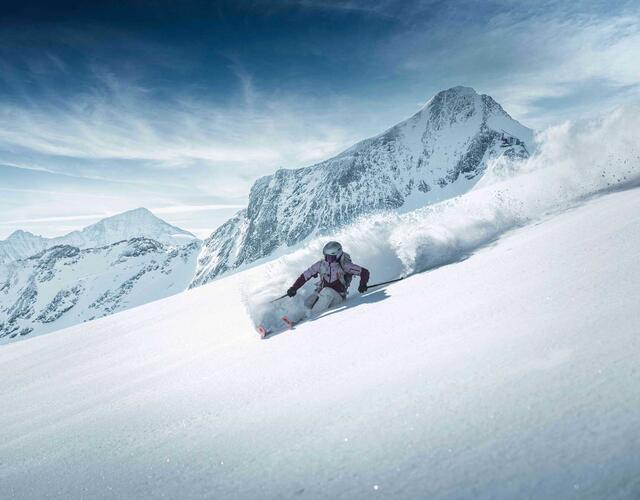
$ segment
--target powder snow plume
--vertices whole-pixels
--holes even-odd
[[[552,127],[536,136],[537,147],[535,155],[524,161],[512,161],[501,158],[490,164],[482,179],[473,190],[461,196],[404,214],[385,213],[368,216],[332,235],[311,240],[294,251],[246,273],[243,289],[245,304],[254,322],[269,327],[279,325],[279,317],[302,307],[302,299],[312,291],[312,285],[305,286],[294,299],[286,299],[273,303],[269,301],[283,294],[301,272],[321,257],[322,246],[329,240],[339,240],[357,263],[370,269],[372,283],[409,275],[462,260],[507,231],[572,207],[587,198],[617,190],[640,186],[640,106],[631,106],[615,110],[605,117],[590,122],[566,123]],[[357,288],[356,276],[351,293]]]

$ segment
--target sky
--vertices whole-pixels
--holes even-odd
[[[470,86],[495,98],[514,118],[537,130],[563,121],[587,118],[640,99],[640,4],[635,1],[431,1],[392,0],[203,2],[189,0],[173,1],[27,2],[4,5],[0,21],[0,240],[19,228],[47,236],[60,235],[121,211],[144,206],[166,220],[203,237],[245,205],[253,181],[278,169],[303,167],[333,156],[357,141],[379,133],[414,114],[435,92],[457,85]]]

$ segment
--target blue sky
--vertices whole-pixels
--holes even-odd
[[[21,2],[5,8],[0,21],[0,239],[19,227],[52,237],[119,211],[144,205],[170,221],[204,236],[244,204],[253,180],[278,168],[304,166],[325,158],[412,115],[435,91],[462,84],[493,96],[512,116],[537,129],[563,120],[587,117],[640,98],[640,9],[638,2],[392,1],[281,1],[265,2],[138,1],[134,2]]]

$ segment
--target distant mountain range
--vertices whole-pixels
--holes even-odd
[[[204,284],[226,273],[322,234],[327,234],[370,213],[383,210],[405,212],[464,193],[477,183],[493,160],[500,158],[515,160],[527,158],[533,146],[532,131],[513,119],[490,96],[477,94],[472,88],[456,87],[437,94],[414,116],[377,136],[360,142],[334,158],[302,169],[282,170],[257,180],[251,189],[248,206],[214,232],[204,243],[188,232],[167,223],[143,208],[124,212],[58,238],[45,238],[18,230],[0,244],[0,343],[54,330],[110,314]]]
[[[60,245],[46,249],[34,256],[7,264],[0,274],[0,342],[32,334],[39,334],[103,316],[168,296],[185,290],[192,278],[200,245],[199,240],[189,242],[184,246],[169,246],[152,239],[139,237],[100,247],[82,249],[68,245]]]
[[[68,245],[80,248],[93,248],[107,245],[120,241],[142,236],[152,239],[167,245],[181,245],[198,240],[193,234],[167,223],[145,208],[138,208],[106,218],[79,231],[74,231],[63,236],[54,238],[46,238],[21,230],[15,231],[5,240],[0,241],[0,265],[9,262],[31,256],[48,248],[60,245]]]
[[[469,87],[456,87],[438,93],[415,115],[375,137],[362,141],[335,157],[309,167],[293,170],[278,170],[275,174],[258,179],[251,189],[248,206],[219,228],[205,241],[192,287],[204,284],[226,272],[265,257],[284,247],[290,247],[319,234],[325,234],[354,221],[360,216],[382,210],[407,211],[464,193],[476,183],[485,171],[489,161],[503,155],[526,159],[533,146],[533,132],[509,116],[497,102],[487,95],[480,95]]]
[[[0,342],[58,329],[162,298],[185,290],[192,280],[201,243],[193,234],[167,223],[143,207],[106,218],[81,230],[56,238],[45,238],[23,231],[17,231],[0,243]]]

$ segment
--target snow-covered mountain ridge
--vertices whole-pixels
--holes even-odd
[[[257,180],[251,190],[248,207],[218,229],[206,241],[200,256],[196,276],[191,286],[201,285],[228,271],[270,255],[280,248],[293,246],[317,234],[325,234],[351,223],[363,215],[382,210],[407,211],[464,193],[475,184],[485,171],[489,162],[503,155],[513,158],[527,158],[533,147],[532,132],[512,118],[490,96],[477,94],[472,88],[455,87],[437,94],[414,116],[379,135],[361,142],[335,157],[315,165],[295,170],[279,170],[274,174]],[[502,142],[504,137],[513,139],[509,145]]]
[[[185,290],[192,278],[200,245],[199,240],[180,246],[170,246],[149,238],[135,238],[100,247],[82,249],[69,245],[60,245],[46,249],[31,257],[12,262],[4,266],[0,279],[0,344],[17,338],[36,335],[100,317],[177,293]]]
[[[6,240],[0,242],[0,344],[48,332],[103,316],[186,290],[194,274],[201,241],[190,233],[167,223],[142,207],[108,217],[81,230],[56,238],[45,238],[23,231],[16,231]]]
[[[111,244],[120,241],[143,237],[155,240],[166,245],[187,245],[198,239],[192,234],[168,223],[157,217],[150,210],[143,208],[139,208],[105,218],[81,230],[72,232],[60,237],[50,238],[44,238],[22,230],[15,231],[7,239],[0,241],[0,265],[13,261],[29,257],[46,249],[60,245],[69,245],[79,248],[95,248]]]

